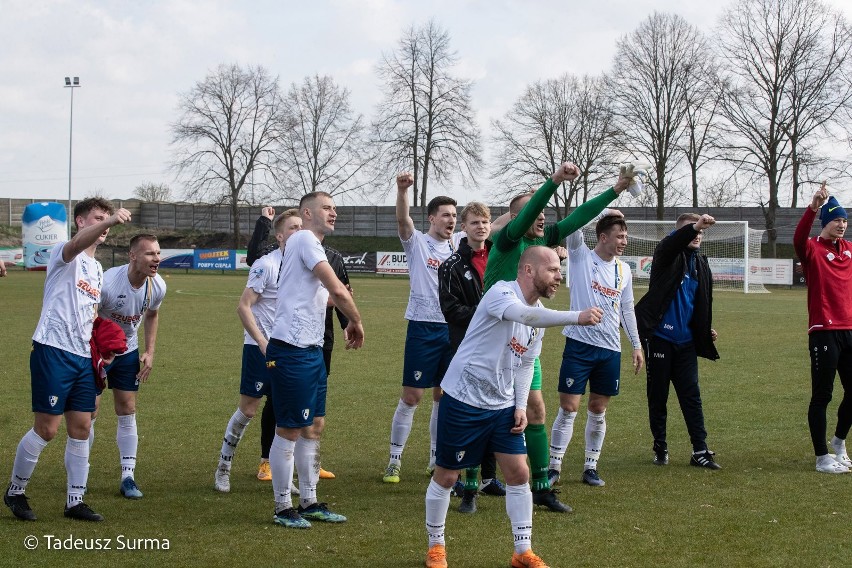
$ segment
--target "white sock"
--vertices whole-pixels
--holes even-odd
[[[516,553],[521,554],[531,548],[531,541],[533,510],[532,494],[529,485],[525,483],[521,485],[506,485],[506,510],[510,519],[514,541],[514,548]]]
[[[90,451],[91,452],[95,439],[95,430],[94,425],[95,427],[96,418],[92,418],[91,422],[90,431],[88,439],[88,443]]]
[[[121,475],[122,480],[128,477],[133,478],[135,469],[138,444],[138,435],[135,412],[134,414],[118,416],[118,422],[116,434],[116,441],[120,455]]]
[[[295,444],[294,455],[295,466],[298,472],[300,496],[300,505],[305,508],[312,504],[317,502],[316,493],[317,484],[319,479],[319,440],[315,439],[307,439],[300,436]]]
[[[585,431],[585,462],[584,469],[596,469],[605,438],[606,426],[605,411],[599,415],[589,411]]]
[[[70,508],[82,502],[86,487],[89,469],[89,439],[78,440],[68,437],[66,445],[65,458],[65,464],[67,475],[67,507]]]
[[[414,414],[417,406],[410,406],[406,404],[400,399],[398,406],[393,416],[390,443],[390,463],[400,465],[403,451],[412,427]]]
[[[296,443],[276,434],[271,445],[269,457],[276,512],[291,508],[292,504],[290,488],[293,477],[294,463],[294,451]]]
[[[836,454],[838,458],[843,455],[847,454],[845,440],[839,438],[835,436],[832,436],[830,443]]]
[[[445,529],[446,519],[450,502],[450,496],[451,490],[440,486],[433,478],[428,485],[425,500],[425,507],[426,511],[425,520],[429,548],[436,544],[445,545]]]
[[[436,450],[437,434],[438,416],[440,401],[433,401],[432,410],[430,418],[429,430],[430,432],[430,454],[429,467],[434,467],[436,460]]]
[[[39,458],[40,454],[49,442],[44,440],[31,428],[22,438],[17,447],[8,493],[12,495],[24,494],[25,490],[34,470]]]
[[[220,457],[220,465],[225,462],[230,467],[236,448],[243,435],[245,430],[251,419],[245,416],[238,408],[231,417],[225,431]]]
[[[573,435],[574,425],[574,421],[578,412],[566,412],[560,408],[552,428],[550,446],[550,459],[549,468],[561,471],[562,462],[568,446]]]

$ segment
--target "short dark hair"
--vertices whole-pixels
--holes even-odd
[[[436,214],[440,206],[447,205],[451,205],[455,207],[457,204],[456,200],[450,197],[446,196],[436,196],[428,203],[427,208],[427,215],[430,216]]]
[[[90,197],[80,201],[75,205],[73,213],[75,221],[78,216],[84,216],[94,209],[101,209],[111,215],[116,211],[111,201],[101,197]]]
[[[129,244],[129,247],[132,251],[140,241],[152,241],[157,242],[158,240],[157,236],[149,233],[142,233],[136,235],[132,237]]]
[[[598,221],[595,228],[597,238],[599,239],[601,234],[606,233],[614,226],[618,226],[627,232],[628,227],[624,217],[617,215],[607,215]]]
[[[308,193],[302,196],[299,203],[299,211],[302,211],[309,203],[313,202],[316,198],[321,197],[325,197],[333,199],[332,195],[326,192],[322,191],[316,191]]]

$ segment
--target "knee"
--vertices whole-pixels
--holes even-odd
[[[450,470],[438,467],[437,466],[433,474],[433,479],[437,484],[446,489],[451,489],[459,477],[459,472],[454,470]]]
[[[606,412],[607,408],[606,401],[589,401],[588,408],[589,411],[595,414],[602,414]]]
[[[57,436],[58,429],[58,424],[55,425],[51,424],[36,424],[33,428],[36,434],[46,442],[50,441]]]
[[[325,417],[315,417],[311,426],[311,432],[314,438],[319,438],[323,432],[325,427]]]
[[[507,485],[521,485],[529,483],[529,469],[524,461],[523,463],[519,463],[513,467],[508,467],[503,470],[505,481]]]
[[[417,407],[422,397],[422,390],[418,389],[413,390],[407,390],[403,392],[401,398],[402,402],[408,406],[413,407]]]

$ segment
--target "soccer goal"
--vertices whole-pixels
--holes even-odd
[[[763,283],[752,277],[753,269],[758,266],[761,258],[761,243],[764,230],[750,229],[747,221],[718,221],[704,233],[700,251],[707,256],[713,274],[714,290],[729,290],[747,293],[768,293]],[[641,287],[647,286],[651,268],[653,254],[656,244],[675,229],[675,223],[668,221],[654,221],[628,220],[629,235],[627,249],[621,259],[632,267],[634,286]],[[585,241],[590,248],[595,247],[596,239],[593,223],[583,228]]]

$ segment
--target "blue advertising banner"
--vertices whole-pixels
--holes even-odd
[[[194,252],[194,269],[221,270],[232,270],[236,269],[236,251],[224,249],[196,249]]]

